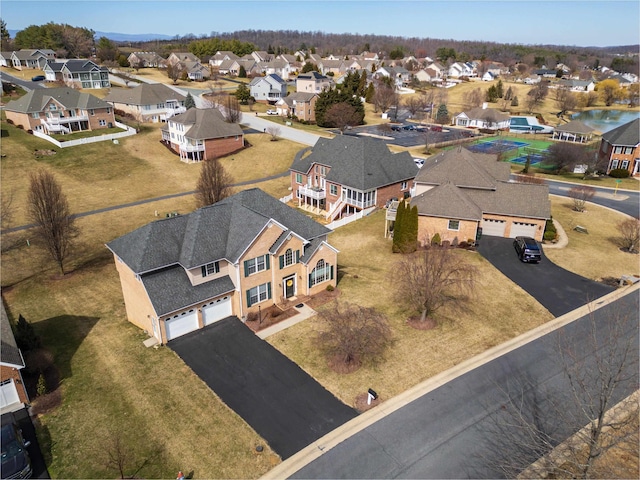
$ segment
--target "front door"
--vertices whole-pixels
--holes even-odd
[[[295,275],[291,275],[293,276],[287,277],[284,280],[284,290],[285,298],[290,298],[294,296],[295,294]]]

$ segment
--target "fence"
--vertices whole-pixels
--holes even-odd
[[[292,193],[288,195],[279,199],[281,203],[287,203],[293,199],[293,193]]]
[[[375,206],[363,210],[359,212],[354,214],[335,221],[327,225],[327,228],[334,230],[340,227],[367,216],[377,208]]]
[[[63,148],[75,146],[83,144],[87,144],[105,141],[110,141],[117,139],[131,136],[137,134],[136,130],[126,125],[116,121],[114,125],[127,131],[123,132],[86,138],[61,142],[58,141],[48,135],[42,133],[34,130],[32,135],[45,140],[55,145],[60,148]]]

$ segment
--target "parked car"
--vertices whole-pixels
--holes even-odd
[[[411,124],[407,124],[402,127],[403,130],[412,131],[416,129],[416,127],[415,126]]]
[[[528,262],[539,263],[541,259],[541,253],[540,248],[536,240],[530,237],[519,236],[514,239],[514,246],[517,253],[519,257],[522,262]]]
[[[33,77],[32,78],[31,80],[35,82],[42,81],[46,80],[44,75],[38,75]]]
[[[24,440],[20,429],[13,423],[7,423],[1,427],[1,479],[17,479],[30,478],[33,474],[30,458],[26,449],[31,443]]]
[[[392,131],[402,131],[402,126],[398,125],[392,125],[391,128]]]
[[[277,110],[271,109],[270,109],[266,111],[267,115],[278,115]]]

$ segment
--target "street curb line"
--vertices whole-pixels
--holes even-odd
[[[640,289],[640,283],[618,289],[589,303],[523,334],[494,347],[426,380],[393,398],[372,409],[365,412],[317,440],[283,462],[260,478],[266,480],[287,478],[323,454],[350,437],[422,396],[440,387],[458,377],[468,372],[562,327],[623,297]]]

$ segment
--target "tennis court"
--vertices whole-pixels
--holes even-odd
[[[544,161],[545,157],[543,154],[528,154],[530,155],[525,155],[514,158],[510,160],[509,161],[513,163],[521,164],[525,164],[528,157],[530,160],[530,165],[534,165],[540,163]]]
[[[529,145],[528,143],[508,140],[495,140],[478,143],[467,147],[470,151],[478,153],[482,153],[495,154],[525,147]]]

